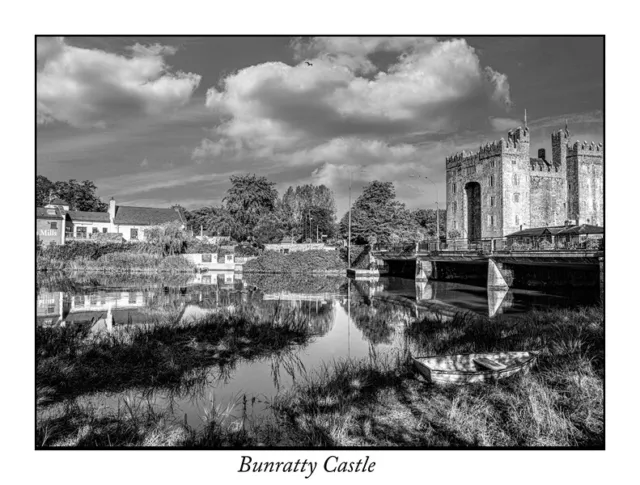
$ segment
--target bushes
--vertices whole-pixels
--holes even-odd
[[[137,249],[135,243],[92,242],[87,242],[71,241],[63,245],[59,245],[47,247],[42,250],[43,257],[65,261],[69,261],[80,258],[93,259],[97,259],[104,255],[117,252],[133,252]]]
[[[340,271],[346,269],[346,264],[340,257],[337,251],[311,250],[284,254],[272,251],[267,251],[255,259],[249,261],[244,265],[243,272],[271,273],[306,273],[330,271]]]

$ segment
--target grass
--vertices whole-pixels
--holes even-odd
[[[405,354],[398,354],[395,359],[371,357],[367,359],[339,361],[309,376],[300,384],[275,399],[273,405],[280,420],[280,428],[289,440],[302,447],[367,446],[490,447],[517,446],[604,447],[603,385],[604,369],[604,330],[602,309],[597,308],[574,310],[534,311],[516,320],[506,318],[493,320],[463,316],[446,323],[437,320],[415,322],[405,330],[412,352],[422,354],[457,353],[479,351],[541,349],[538,365],[528,375],[518,375],[491,385],[437,386],[426,383],[412,368]]]
[[[298,311],[284,312],[277,306],[273,313],[265,317],[244,308],[234,312],[225,311],[188,324],[178,324],[179,315],[168,309],[164,319],[156,315],[154,325],[115,327],[115,332],[89,335],[88,328],[79,326],[59,327],[36,327],[36,387],[39,407],[98,392],[120,392],[133,388],[155,389],[162,388],[179,394],[203,384],[211,367],[217,367],[222,371],[242,359],[251,359],[283,352],[295,344],[303,344],[311,335],[304,316]]]
[[[533,311],[519,317],[482,318],[463,313],[448,321],[432,318],[410,323],[396,336],[405,341],[404,348],[392,354],[377,355],[372,345],[369,358],[334,361],[314,371],[299,369],[294,385],[271,400],[271,412],[257,420],[246,420],[246,401],[241,420],[228,420],[232,407],[221,409],[212,405],[205,415],[205,425],[196,431],[166,410],[159,410],[144,399],[122,400],[117,408],[97,408],[86,396],[99,391],[162,387],[180,393],[183,388],[200,384],[200,370],[235,360],[280,352],[292,344],[304,342],[306,337],[295,316],[276,315],[257,324],[252,317],[212,319],[182,328],[163,325],[87,343],[80,329],[37,330],[38,419],[36,433],[37,446],[107,447],[112,446],[173,446],[203,448],[273,446],[314,447],[369,447],[392,446],[449,447],[604,447],[604,322],[602,307],[567,310]],[[460,386],[428,384],[411,366],[409,356],[415,355],[533,349],[541,351],[533,371],[493,383]]]
[[[181,256],[163,256],[155,254],[120,252],[113,252],[101,256],[96,259],[85,257],[78,257],[68,260],[42,255],[37,256],[36,265],[39,271],[76,271],[122,273],[135,272],[193,272],[197,269],[194,263]]]

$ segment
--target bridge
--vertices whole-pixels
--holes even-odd
[[[417,243],[387,247],[374,247],[370,254],[370,260],[381,274],[388,274],[414,272],[416,281],[460,278],[485,280],[488,288],[509,288],[515,285],[528,288],[535,285],[600,286],[602,297],[604,285],[604,239],[587,239],[582,241],[546,240],[523,243],[507,238],[493,238],[476,241],[457,240],[446,243]]]

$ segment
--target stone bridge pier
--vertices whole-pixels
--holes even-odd
[[[487,288],[501,288],[508,289],[513,285],[514,275],[514,270],[512,266],[502,262],[498,262],[491,258],[488,258],[488,265]]]
[[[415,280],[418,282],[425,282],[431,279],[438,279],[436,262],[431,260],[424,260],[417,257],[416,262]]]

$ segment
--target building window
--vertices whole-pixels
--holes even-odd
[[[467,167],[467,172],[466,170],[467,175],[470,175],[476,173],[476,167],[474,164],[473,166]]]
[[[515,221],[516,225],[519,225],[520,223],[519,215],[515,215]]]
[[[85,227],[77,227],[76,230],[76,237],[79,238],[86,238],[87,232],[87,228]]]
[[[133,240],[137,240],[138,238],[138,229],[136,229],[132,228],[130,231],[130,239]]]
[[[457,170],[457,174],[460,175],[461,175],[462,171],[462,169],[460,166]]]
[[[514,159],[512,159],[512,165],[515,165],[516,164],[516,160]]]
[[[212,255],[210,254],[202,254],[202,262],[205,263],[211,263],[212,261]]]
[[[457,185],[458,184],[454,183],[452,185],[452,190],[453,194],[456,194],[457,192]]]
[[[495,168],[495,160],[492,159],[490,162],[490,168]]]
[[[94,234],[99,232],[98,228],[97,227],[93,227],[92,229],[92,233]]]
[[[77,307],[83,307],[84,305],[84,296],[80,295],[76,295],[74,298],[74,306]]]
[[[57,222],[50,222],[50,229],[57,229]]]
[[[50,314],[55,312],[55,305],[48,305],[47,309],[47,313],[49,313]]]
[[[98,295],[96,294],[91,294],[90,297],[90,305],[94,306],[98,304]]]
[[[520,201],[519,194],[520,193],[515,193],[513,196],[514,203],[515,201],[516,203]]]
[[[128,299],[129,304],[136,304],[137,298],[137,294],[134,292],[129,292]]]
[[[211,276],[209,275],[207,275],[202,277],[202,283],[210,284],[211,282]]]
[[[489,179],[489,183],[490,187],[494,187],[494,177],[492,174]]]
[[[457,210],[457,203],[455,200],[453,203],[453,212],[455,213]]]
[[[489,224],[490,226],[494,226],[494,215],[490,215],[488,216],[489,220]]]
[[[102,232],[105,233],[107,233],[107,228],[105,227],[106,228],[102,228]]]
[[[514,186],[518,186],[519,184],[519,178],[518,174],[514,174],[513,177],[513,182]]]
[[[490,199],[490,206],[493,207],[495,206],[495,196],[491,196]]]

